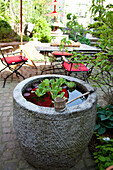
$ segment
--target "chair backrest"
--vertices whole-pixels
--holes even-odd
[[[24,51],[24,52],[31,61],[31,58],[38,58],[39,54],[39,53],[36,49],[33,43],[31,42],[26,43],[25,45],[21,45],[19,46],[22,51]]]
[[[26,55],[32,63],[35,68],[37,69],[37,67],[34,62],[33,59],[40,59],[40,55],[38,51],[36,49],[33,43],[31,42],[26,43],[25,45],[21,45],[19,46],[20,48]]]
[[[2,55],[0,55],[0,59],[3,64],[4,64],[5,61],[5,65],[6,63],[8,67],[9,65],[6,60],[5,57],[5,52],[10,51],[12,52],[13,47],[12,46],[8,46],[6,47],[0,48],[0,51]],[[2,60],[3,57],[4,60]],[[7,53],[6,54],[7,56]]]
[[[28,60],[25,56],[24,54],[23,56],[23,51],[21,50],[22,51],[18,51],[18,50],[13,52],[14,51],[10,50],[11,52],[7,51],[10,53],[5,53],[5,51],[6,51],[13,48],[12,46],[8,46],[10,47],[5,47],[0,49],[1,51],[2,57],[0,58],[2,63],[6,66],[6,64],[9,68],[9,65],[15,65],[20,63],[24,63]]]
[[[13,47],[12,46],[8,46],[6,47],[0,48],[0,50],[2,54],[3,55],[4,55],[4,51],[8,51],[7,50],[12,52]]]

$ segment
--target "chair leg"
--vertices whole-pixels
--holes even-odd
[[[5,88],[6,80],[4,78],[4,82],[2,88]]]
[[[43,74],[43,70],[42,69],[41,76]]]
[[[1,70],[0,71],[1,72],[7,68],[7,66]]]
[[[87,73],[83,73],[84,80],[88,83],[89,83],[87,75]]]
[[[48,67],[50,68],[43,68],[42,72],[41,73],[42,76],[43,72],[53,70],[54,73],[54,65],[51,66]]]
[[[19,74],[24,80],[25,78],[21,73],[17,71],[16,74]]]
[[[3,88],[5,88],[6,81],[8,77],[10,77],[13,73],[13,72],[4,79]]]
[[[15,73],[16,74],[20,75],[23,79],[25,79],[23,75],[17,71],[22,67],[22,66],[24,63],[21,65],[15,70],[11,68],[8,68],[13,72],[7,76],[4,80],[3,87],[4,89],[6,82],[7,78],[8,78]]]
[[[70,76],[71,72],[70,71],[66,74],[69,76]]]
[[[17,71],[18,72],[13,72],[4,79],[3,88],[5,88],[5,86],[7,78],[8,78],[15,73],[19,75],[24,79],[26,78],[22,75],[22,74]]]

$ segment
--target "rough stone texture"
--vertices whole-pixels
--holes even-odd
[[[97,97],[95,92],[89,95],[86,101],[79,105],[67,108],[64,112],[60,113],[55,111],[54,108],[39,107],[25,100],[22,95],[22,91],[30,84],[46,77],[50,78],[59,77],[56,75],[47,75],[45,76],[38,76],[27,79],[18,84],[15,89],[13,94],[14,100],[14,126],[17,136],[19,142],[25,156],[26,160],[39,169],[51,170],[55,169],[62,170],[67,170],[71,168],[76,164],[75,168],[73,169],[78,170],[77,165],[90,140],[91,136],[92,136],[95,123],[96,111]],[[87,91],[94,90],[90,85],[82,81],[72,77],[62,76],[62,78],[66,78],[67,80],[74,81],[80,86],[81,86],[82,90]],[[3,140],[7,140],[8,137]]]

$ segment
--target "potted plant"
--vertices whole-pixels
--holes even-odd
[[[46,81],[54,79],[58,79],[62,78],[66,80],[66,82],[72,82],[76,83],[76,89],[78,86],[81,91],[86,92],[94,89],[90,85],[83,81],[72,77],[59,75],[40,75],[42,76],[37,76],[29,78],[19,83],[14,90],[13,97],[14,101],[13,103],[14,111],[13,109],[14,115],[14,126],[17,137],[23,152],[24,156],[28,162],[37,168],[42,169],[53,169],[53,167],[57,169],[63,169],[67,170],[71,167],[75,166],[81,157],[89,142],[93,133],[95,123],[96,111],[97,100],[96,91],[88,95],[86,100],[82,103],[78,105],[68,107],[62,112],[56,111],[53,107],[49,107],[39,106],[32,103],[26,100],[23,95],[24,95],[25,90],[34,84],[38,84],[44,80]],[[39,89],[38,91],[34,91],[39,94]]]
[[[105,169],[108,170],[113,170],[113,165],[112,165],[107,168]]]

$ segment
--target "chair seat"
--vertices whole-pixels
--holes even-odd
[[[74,72],[74,71],[77,72],[81,72],[79,71],[84,72],[88,72],[89,70],[84,64],[80,63],[77,64],[75,63],[74,62],[72,66],[71,63],[68,63],[64,61],[63,63],[63,67],[68,71],[71,72],[69,71]]]
[[[55,56],[72,56],[73,54],[62,51],[63,52],[58,51],[54,51],[53,54]]]
[[[22,59],[20,55],[14,55],[16,56],[5,57],[5,58],[5,59],[3,58],[2,59],[4,62],[5,60],[6,59],[6,60],[9,65],[11,64],[15,64],[23,62],[24,59],[25,63],[28,59],[26,57],[22,56]]]

